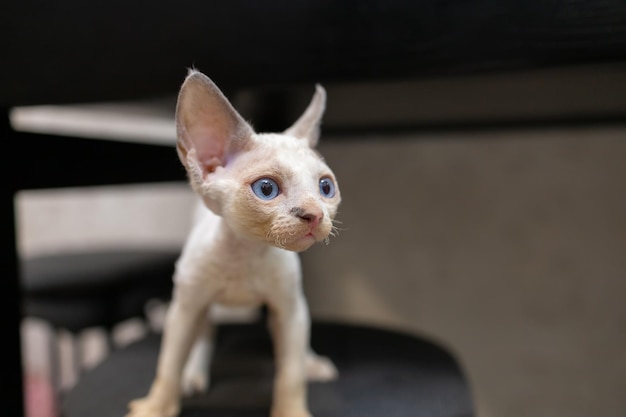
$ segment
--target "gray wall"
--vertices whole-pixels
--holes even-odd
[[[390,326],[430,337],[454,352],[469,376],[481,417],[506,416],[622,416],[626,410],[626,197],[626,128],[610,128],[479,133],[385,138],[378,141],[323,144],[322,150],[338,176],[344,200],[338,218],[345,230],[326,247],[316,247],[304,255],[306,289],[314,316]]]

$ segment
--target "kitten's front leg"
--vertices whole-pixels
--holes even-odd
[[[183,395],[190,396],[204,392],[208,390],[210,378],[209,370],[213,352],[214,326],[207,313],[202,319],[199,328],[197,338],[193,345],[189,356],[183,371],[181,386]]]
[[[276,358],[276,375],[274,383],[274,390],[271,417],[311,417],[307,407],[307,389],[306,358],[309,342],[309,332],[310,322],[308,308],[302,292],[298,289],[295,294],[283,295],[282,299],[271,302],[269,311],[270,329],[272,334]]]
[[[130,411],[126,417],[173,417],[178,414],[180,406],[180,384],[183,367],[191,346],[198,331],[198,327],[202,322],[202,315],[205,314],[210,297],[203,290],[192,285],[177,285],[175,289],[173,299],[168,310],[164,326],[156,376],[147,397],[133,401],[129,405]]]

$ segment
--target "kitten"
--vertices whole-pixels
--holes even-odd
[[[128,417],[170,417],[178,415],[181,394],[207,389],[209,359],[212,333],[207,312],[213,303],[237,306],[268,305],[269,325],[274,344],[276,369],[271,413],[271,417],[309,417],[306,395],[307,378],[333,379],[337,372],[331,361],[314,353],[309,346],[310,318],[301,285],[300,261],[297,252],[304,251],[317,242],[327,240],[334,232],[333,222],[341,197],[334,174],[314,149],[318,141],[326,97],[325,90],[318,85],[312,101],[299,119],[283,133],[259,134],[241,117],[214,83],[202,73],[191,69],[181,88],[176,109],[177,149],[179,157],[187,171],[190,184],[205,206],[193,227],[176,266],[173,297],[166,318],[156,376],[147,397],[131,402]]]

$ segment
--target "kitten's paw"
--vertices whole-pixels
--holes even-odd
[[[179,411],[179,404],[176,402],[167,404],[159,401],[155,401],[149,397],[139,399],[129,402],[129,411],[125,417],[174,417],[178,415]]]
[[[209,386],[209,378],[207,374],[203,372],[194,372],[192,373],[184,373],[181,382],[181,387],[182,395],[189,397],[193,395],[203,393],[207,391]]]
[[[337,379],[338,375],[338,371],[337,369],[330,359],[324,356],[320,356],[314,353],[308,353],[306,361],[306,365],[307,379],[310,381],[321,382],[325,382]]]

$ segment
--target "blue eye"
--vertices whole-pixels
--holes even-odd
[[[326,177],[320,180],[319,184],[320,192],[324,197],[331,198],[335,195],[335,186],[333,182],[330,178]]]
[[[251,187],[256,196],[263,200],[270,200],[275,198],[279,194],[280,190],[277,183],[273,180],[269,178],[261,178],[253,183]]]

